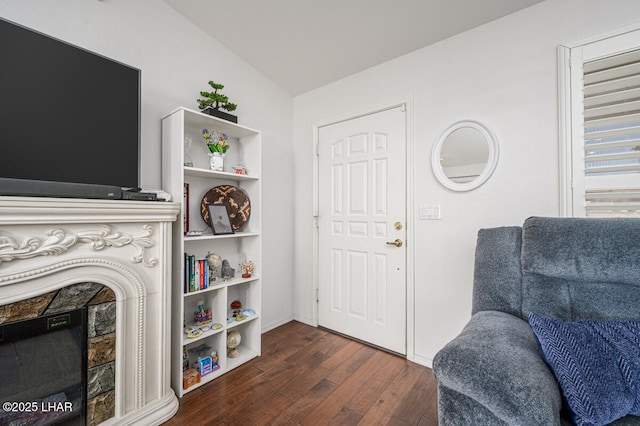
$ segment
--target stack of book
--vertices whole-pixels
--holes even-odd
[[[184,257],[185,266],[184,267],[185,274],[184,279],[184,292],[187,293],[195,292],[209,288],[209,273],[208,262],[206,258],[199,259],[194,255],[190,255],[185,252]]]

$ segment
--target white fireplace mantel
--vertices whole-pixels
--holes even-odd
[[[116,387],[115,416],[103,425],[160,424],[174,415],[178,408],[178,400],[170,386],[171,250],[171,228],[180,210],[179,204],[168,202],[152,202],[14,197],[0,197],[0,306],[37,296],[75,283],[92,282],[109,286],[116,294]]]

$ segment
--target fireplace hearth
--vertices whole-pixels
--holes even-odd
[[[170,268],[171,226],[179,211],[179,204],[100,200],[85,200],[13,197],[0,197],[0,329],[10,324],[33,320],[56,323],[57,317],[61,328],[23,350],[21,358],[33,364],[52,363],[82,365],[83,391],[87,400],[81,424],[95,425],[105,422],[110,425],[160,425],[177,411],[178,401],[170,385]],[[20,377],[21,386],[41,388],[40,395],[28,394],[21,388],[5,391],[0,383],[0,400],[24,404],[15,408],[25,410],[25,403],[39,403],[39,414],[52,416],[66,411],[75,413],[76,400],[71,395],[73,386],[62,382],[60,390],[45,388]],[[86,323],[83,354],[63,356],[55,353],[57,344],[69,345],[79,339],[65,325],[67,313],[78,311],[85,313]],[[8,343],[0,341],[0,370],[8,371],[1,363],[12,357],[3,348]],[[37,376],[47,383],[52,380],[41,371]],[[70,370],[63,376],[76,377],[78,370]]]

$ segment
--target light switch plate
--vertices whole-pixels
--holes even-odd
[[[419,204],[419,219],[424,220],[441,220],[441,210],[440,205],[436,204]]]

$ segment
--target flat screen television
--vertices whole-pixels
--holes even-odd
[[[140,180],[140,70],[0,18],[0,195],[22,195],[91,198],[121,198],[118,193],[119,188],[138,188]]]

